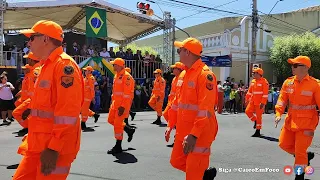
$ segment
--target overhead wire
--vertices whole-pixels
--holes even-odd
[[[178,21],[188,18],[193,16],[198,15],[205,12],[209,11],[209,9],[207,9],[202,11],[189,15],[184,17],[177,20]],[[218,8],[232,3],[239,1],[240,0],[235,0],[231,1],[227,3],[220,5],[214,7],[214,8]]]
[[[199,8],[206,9],[219,12],[222,12],[235,15],[246,16],[246,14],[243,14],[231,11],[223,10],[215,8],[205,6],[199,5],[194,4],[180,1],[176,0],[169,0],[167,1],[174,2],[180,4],[181,4],[185,5]],[[164,0],[160,0],[162,1]]]

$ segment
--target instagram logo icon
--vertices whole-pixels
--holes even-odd
[[[307,166],[305,169],[305,174],[308,175],[312,175],[314,172],[314,168],[310,167],[312,166]]]

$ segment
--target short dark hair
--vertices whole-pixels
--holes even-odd
[[[59,40],[49,37],[50,41],[57,47],[62,46],[62,42]]]

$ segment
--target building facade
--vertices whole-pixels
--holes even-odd
[[[252,25],[250,17],[227,17],[187,28],[183,29],[194,37],[198,38],[203,43],[203,55],[214,56],[227,55],[232,54],[232,67],[212,67],[213,72],[214,72],[219,80],[223,81],[228,77],[233,77],[238,82],[242,80],[247,83],[248,75],[248,59],[251,64],[251,51]],[[274,37],[289,35],[295,33],[300,34],[309,31],[314,33],[320,36],[320,5],[286,13],[276,14],[269,16],[260,16],[256,41],[257,47],[257,54],[256,63],[260,63],[265,72],[264,76],[267,78],[270,83],[276,83],[276,76],[274,78],[273,67],[269,59],[269,51],[273,44]],[[139,46],[151,46],[161,55],[163,51],[162,40],[162,36],[161,35],[134,42]],[[176,31],[176,39],[181,40],[185,39],[187,36],[181,31]],[[179,56],[175,53],[174,61],[179,61]]]

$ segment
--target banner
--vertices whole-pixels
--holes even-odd
[[[107,31],[106,14],[106,10],[102,9],[98,9],[90,7],[86,7],[86,36],[89,37],[107,37]]]
[[[232,67],[232,55],[227,55],[223,56],[202,56],[201,58],[204,63],[208,66],[217,67]]]

